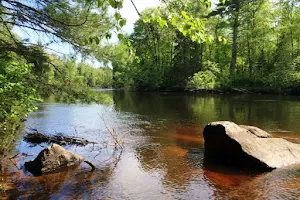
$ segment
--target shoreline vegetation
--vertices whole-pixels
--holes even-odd
[[[204,89],[192,90],[180,89],[168,90],[140,89],[135,89],[137,90],[121,88],[119,89],[112,89],[115,90],[125,91],[138,92],[156,92],[169,93],[167,92],[174,93],[185,93],[206,94],[264,94],[285,95],[300,95],[300,88],[298,89],[285,89],[279,90],[269,89],[257,88],[253,88],[241,87],[243,88],[234,87],[234,88],[214,89]]]

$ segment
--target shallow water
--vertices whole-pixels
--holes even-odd
[[[10,162],[0,175],[0,180],[5,187],[6,191],[1,193],[0,199],[300,199],[300,166],[292,166],[267,173],[253,173],[211,164],[204,159],[204,141],[202,135],[203,127],[209,122],[219,120],[229,120],[237,123],[257,126],[271,132],[276,137],[284,137],[296,142],[300,142],[300,97],[292,96],[258,95],[195,95],[183,93],[142,93],[111,91],[105,91],[112,99],[114,104],[110,106],[91,104],[82,104],[72,105],[57,103],[49,100],[39,105],[39,111],[31,114],[26,123],[26,127],[34,128],[42,132],[50,133],[60,132],[70,135],[74,135],[94,141],[109,140],[108,128],[114,129],[124,143],[124,150],[115,154],[114,159],[110,159],[113,153],[113,148],[107,148],[100,150],[90,145],[86,147],[75,147],[67,146],[66,148],[83,156],[97,166],[97,170],[89,173],[89,166],[83,163],[78,167],[72,168],[55,173],[34,177],[22,167],[25,161],[34,158],[47,144],[33,146],[21,140],[16,142],[16,147],[13,153],[26,154],[30,156],[18,156],[16,165],[22,169],[18,170]]]

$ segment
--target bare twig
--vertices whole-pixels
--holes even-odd
[[[92,163],[86,160],[83,161],[88,164],[88,165],[92,167],[92,170],[90,171],[94,171],[96,168]]]
[[[110,135],[113,139],[114,141],[114,146],[116,150],[119,146],[122,150],[123,147],[116,134],[115,130],[113,128],[111,129],[108,127],[106,123],[103,114],[102,117],[101,117],[104,123],[105,128],[107,129]]]
[[[140,18],[141,16],[141,14],[138,10],[134,2],[132,1],[134,0],[131,0],[131,2],[134,7],[136,11],[139,16]]]

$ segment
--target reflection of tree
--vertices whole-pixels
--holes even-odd
[[[203,148],[203,138],[199,136],[202,135],[202,128],[196,125],[190,124],[174,124],[167,127],[167,130],[163,130],[154,137],[152,145],[147,145],[141,146],[136,149],[137,155],[143,169],[143,170],[152,172],[153,171],[161,171],[162,169],[164,175],[162,179],[162,183],[168,187],[175,188],[179,188],[184,189],[187,185],[191,177],[202,172],[193,162],[199,162],[198,157],[197,160],[193,160],[192,156],[188,156],[191,154],[190,150],[194,148],[197,149]]]
[[[116,91],[114,94],[114,101],[116,110],[134,113],[156,118],[179,121],[196,122],[202,125],[205,125],[212,121],[228,120],[233,121],[239,124],[246,124],[258,126],[264,129],[271,130],[277,129],[295,131],[299,132],[300,126],[297,120],[300,119],[300,105],[297,97],[286,96],[234,94],[219,94],[214,95],[210,94],[192,95],[184,93],[166,93],[144,92],[139,93],[133,92],[120,92]]]
[[[241,171],[237,171],[231,170],[233,171],[228,171],[224,168],[220,168],[217,170],[213,170],[209,168],[208,169],[204,169],[203,174],[205,178],[208,182],[209,184],[214,186],[216,190],[217,193],[222,193],[227,192],[231,190],[235,187],[240,185],[251,180],[252,178],[249,174],[243,173],[239,172]]]
[[[300,106],[294,97],[285,97],[266,95],[203,95],[201,96],[197,96],[192,102],[190,108],[197,122],[204,125],[212,121],[228,120],[233,121],[239,124],[247,124],[257,126],[269,130],[279,129],[284,130],[289,130],[300,131],[300,126],[295,121],[300,118],[300,113],[295,111],[300,110]]]
[[[148,117],[152,117],[156,119],[160,119],[177,120],[186,119],[190,116],[188,109],[186,109],[189,101],[189,96],[185,95],[182,93],[170,93],[148,92],[126,92],[114,91],[114,99],[115,107],[117,111],[130,112],[136,114],[145,115]]]
[[[174,138],[175,136],[176,141],[176,145],[181,147],[190,149],[193,148],[202,148],[202,146],[204,143],[203,134],[202,136],[203,128],[201,125],[194,124],[180,123],[181,124],[176,124],[172,125],[175,129]]]
[[[31,177],[26,175],[19,171],[12,175],[15,179],[14,188],[7,192],[9,199],[22,199],[26,198],[35,199],[59,199],[65,197],[72,199],[94,199],[93,194],[98,190],[102,190],[104,185],[105,185],[109,182],[113,172],[113,168],[109,167],[100,170],[96,170],[92,172],[81,170],[76,167],[70,167],[72,168],[65,169],[59,172],[47,174],[42,176],[35,177]]]
[[[235,187],[233,187],[229,190],[225,191],[220,195],[218,199],[241,199],[245,200],[262,199],[299,199],[300,193],[299,186],[300,188],[299,180],[300,176],[299,169],[299,165],[297,166],[294,165],[284,169],[279,169],[253,177],[250,181],[246,181],[239,185]]]
[[[176,187],[174,188],[183,187],[187,183],[190,178],[192,174],[192,166],[185,161],[185,157],[188,151],[182,148],[174,146],[165,147],[161,146],[152,147],[148,146],[144,146],[136,149],[138,156],[140,162],[142,167],[146,171],[158,171],[162,170],[164,175],[162,179],[162,183],[169,187]]]

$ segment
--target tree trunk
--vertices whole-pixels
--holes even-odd
[[[236,65],[238,49],[238,34],[239,16],[240,4],[240,0],[236,0],[235,2],[236,8],[234,14],[233,12],[234,19],[233,24],[233,28],[232,45],[232,56],[230,68],[230,77],[233,78],[234,76],[235,69]]]
[[[232,46],[232,56],[230,68],[230,77],[233,78],[236,65],[237,58],[238,44],[238,14],[236,14],[233,25],[233,29]]]
[[[297,51],[297,55],[295,56],[299,56],[300,54],[300,38],[298,38],[297,43],[298,44]]]
[[[200,68],[199,71],[203,69],[203,57],[204,43],[201,43],[200,46],[200,59],[199,64]]]
[[[215,38],[216,42],[215,50],[216,48],[215,53],[215,61],[216,63],[220,63],[219,48],[219,42],[220,44],[218,37],[218,30],[219,20],[215,28],[215,37],[216,39]]]
[[[249,71],[250,77],[252,77],[253,71],[253,66],[251,56],[250,42],[249,41],[250,39],[248,34],[247,37],[247,43],[248,57]]]

